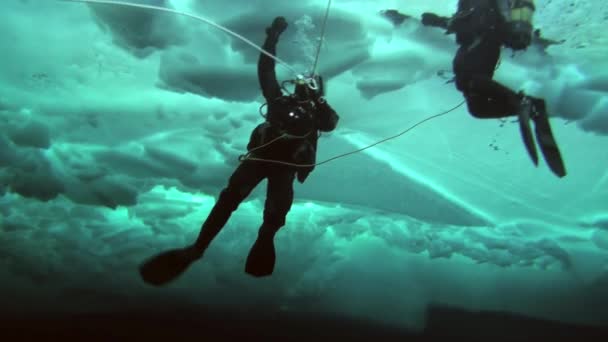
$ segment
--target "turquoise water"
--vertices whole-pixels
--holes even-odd
[[[498,311],[573,324],[608,326],[608,103],[607,42],[599,29],[608,14],[607,5],[600,1],[581,1],[564,11],[565,1],[539,2],[536,21],[546,37],[567,40],[544,51],[534,47],[514,56],[505,49],[495,80],[546,99],[554,132],[569,174],[560,180],[542,162],[535,168],[524,151],[516,120],[478,120],[468,114],[465,105],[422,124],[394,139],[318,166],[304,184],[295,183],[295,203],[276,239],[277,265],[272,277],[256,280],[243,272],[245,259],[261,223],[265,194],[264,182],[242,204],[200,262],[169,286],[159,289],[143,284],[136,270],[141,261],[159,251],[191,243],[245,149],[251,130],[263,120],[258,112],[264,101],[257,84],[256,63],[260,51],[220,30],[190,17],[127,7],[56,1],[8,1],[3,2],[0,27],[0,263],[3,312],[8,314],[89,313],[160,307],[173,302],[237,313],[260,310],[281,316],[297,313],[332,314],[391,324],[418,332],[425,328],[429,305],[437,303],[464,310]],[[327,98],[342,118],[336,131],[321,136],[317,158],[321,161],[359,149],[402,132],[425,119],[460,105],[464,98],[439,72],[451,77],[451,60],[458,46],[440,30],[421,27],[413,18],[396,27],[378,13],[392,7],[417,18],[424,10],[450,16],[456,1],[422,1],[402,2],[333,1],[318,67],[326,80]],[[278,45],[277,56],[298,71],[310,68],[326,7],[325,1],[187,1],[135,1],[201,15],[261,45],[265,29],[276,15],[285,15],[290,25]],[[279,79],[291,78],[290,68],[276,66]]]

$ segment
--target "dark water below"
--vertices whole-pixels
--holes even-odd
[[[365,321],[322,315],[287,313],[279,315],[261,312],[245,315],[229,312],[207,312],[176,307],[165,307],[161,312],[147,309],[113,312],[54,316],[2,317],[0,337],[4,340],[60,340],[105,341],[128,340],[138,341],[163,340],[232,341],[248,340],[263,341],[398,341],[444,340],[455,338],[466,341],[545,341],[552,339],[571,341],[608,341],[608,328],[570,325],[528,318],[510,314],[483,312],[470,312],[444,307],[434,307],[429,310],[426,329],[421,332],[411,332],[400,328],[375,324]]]

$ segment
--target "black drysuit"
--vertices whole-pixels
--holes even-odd
[[[453,70],[457,89],[461,91],[466,99],[469,111],[474,116],[480,118],[499,118],[516,115],[521,98],[516,92],[492,80],[499,59],[501,46],[506,43],[507,33],[507,27],[495,0],[458,0],[458,12],[453,18],[449,29],[455,32],[457,42],[460,46],[453,62]]]
[[[205,249],[211,241],[216,236],[239,205],[264,178],[268,180],[262,227],[261,225],[258,236],[272,237],[285,223],[285,219],[292,206],[293,198],[293,182],[297,173],[300,183],[304,181],[313,168],[300,168],[256,160],[245,160],[239,165],[230,178],[227,186],[222,190],[216,203],[202,227],[196,244],[197,248]],[[289,162],[299,164],[312,164],[315,160],[318,131],[332,131],[336,126],[339,118],[335,111],[325,102],[314,101],[305,103],[297,103],[287,96],[283,96],[275,72],[275,60],[261,53],[258,64],[258,75],[261,88],[268,105],[267,120],[254,129],[248,145],[249,151],[280,135],[278,119],[293,110],[296,105],[305,109],[313,119],[313,130],[303,139],[281,139],[268,146],[252,151],[252,157]],[[262,48],[275,56],[278,37],[269,34]]]
[[[456,41],[460,46],[453,62],[456,86],[463,94],[466,100],[469,112],[474,116],[480,118],[499,118],[518,115],[523,142],[534,164],[538,166],[538,157],[535,143],[529,123],[530,118],[534,121],[536,141],[551,171],[559,177],[565,177],[566,171],[562,157],[552,132],[544,100],[526,95],[522,92],[517,93],[492,79],[500,56],[500,50],[503,45],[516,49],[524,49],[531,44],[531,31],[526,33],[526,25],[522,23],[515,25],[508,23],[501,14],[501,7],[507,8],[505,0],[459,0],[457,13],[449,22],[447,31],[456,33]],[[430,24],[442,24],[436,18],[426,16]],[[534,10],[534,5],[530,3],[519,4]]]

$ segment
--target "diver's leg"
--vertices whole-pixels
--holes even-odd
[[[246,264],[245,272],[254,276],[259,277],[271,275],[274,269],[275,261],[274,237],[278,230],[285,225],[285,219],[292,206],[294,194],[293,191],[293,184],[295,177],[295,172],[288,168],[281,166],[274,169],[272,174],[268,178],[267,198],[266,198],[263,223],[259,229],[258,236],[249,253]]]
[[[453,61],[453,69],[456,76],[456,87],[465,97],[470,113],[474,116],[480,118],[499,118],[517,115],[517,110],[521,99],[520,95],[492,79],[499,57],[501,44],[498,40],[488,38],[482,41],[476,42],[471,45],[465,45],[460,47]]]
[[[477,118],[486,119],[492,119],[508,117],[517,115],[518,109],[522,98],[521,94],[516,93],[510,89],[495,81],[486,77],[476,75],[468,79],[468,88],[464,93],[470,113]]]
[[[462,92],[466,99],[469,111],[473,116],[484,119],[497,118],[519,115],[520,130],[524,144],[529,155],[534,164],[538,166],[538,155],[526,111],[521,111],[522,96],[505,87],[492,79],[500,53],[501,41],[494,37],[490,37],[483,40],[478,40],[469,45],[465,45],[460,47],[453,62],[453,66],[456,77],[456,88]]]
[[[245,161],[239,165],[230,178],[227,186],[221,192],[217,201],[202,226],[194,246],[197,253],[202,254],[214,238],[225,225],[232,214],[240,204],[265,177],[265,165],[261,163],[249,161]]]
[[[264,167],[255,162],[245,162],[240,164],[231,177],[227,186],[221,193],[217,201],[203,225],[195,243],[187,247],[168,250],[160,253],[143,262],[138,269],[142,278],[146,283],[157,286],[166,284],[176,279],[196,260],[200,258],[212,240],[219,232],[226,223],[231,214],[265,176]]]
[[[486,119],[499,118],[519,115],[520,130],[525,147],[534,164],[538,166],[538,155],[526,111],[522,110],[521,105],[523,96],[500,84],[492,79],[500,53],[501,42],[497,39],[487,39],[483,41],[477,41],[469,45],[465,45],[460,47],[453,62],[453,66],[456,77],[456,86],[463,94],[467,102],[469,113],[478,118]]]
[[[496,40],[487,40],[473,47],[467,46],[460,47],[454,60],[453,66],[456,77],[456,86],[465,96],[470,113],[474,116],[480,118],[498,118],[510,116],[518,116],[522,139],[529,155],[534,164],[538,166],[538,155],[529,122],[531,118],[535,123],[535,135],[544,157],[551,170],[559,177],[565,176],[566,172],[562,158],[552,133],[545,106],[544,100],[526,95],[522,92],[517,93],[492,79],[499,56],[500,50],[500,42]]]

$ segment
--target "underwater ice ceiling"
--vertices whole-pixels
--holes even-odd
[[[134,8],[53,1],[44,2],[10,1],[5,6],[11,14],[3,22],[3,80],[0,90],[2,117],[2,179],[7,189],[26,197],[49,200],[61,194],[74,202],[110,206],[136,204],[138,194],[160,183],[189,190],[218,189],[244,147],[248,133],[261,119],[257,111],[262,102],[256,79],[257,50],[211,26],[187,17]],[[299,198],[341,202],[386,209],[429,220],[461,224],[529,219],[574,224],[593,219],[605,209],[608,183],[606,142],[608,130],[607,73],[599,56],[606,44],[597,33],[607,7],[593,2],[579,2],[577,7],[564,9],[558,0],[540,4],[536,24],[548,38],[565,39],[566,43],[550,47],[545,55],[534,49],[512,57],[505,51],[496,78],[513,87],[547,98],[557,140],[561,146],[569,175],[564,179],[555,179],[543,165],[535,169],[526,158],[514,121],[476,120],[464,108],[422,125],[407,134],[352,157],[345,157],[319,169],[309,184],[299,189]],[[318,67],[328,82],[328,96],[343,118],[337,131],[321,140],[320,160],[358,148],[404,130],[421,119],[456,106],[461,100],[460,94],[437,73],[450,70],[455,47],[452,37],[431,28],[421,28],[416,18],[425,10],[449,16],[456,1],[415,1],[405,7],[395,2],[336,1],[333,6]],[[228,4],[204,1],[157,1],[139,2],[203,15],[259,44],[265,28],[276,15],[283,15],[292,24],[279,45],[278,56],[301,71],[308,68],[325,6],[323,1],[303,1],[296,5],[273,1],[233,1]],[[397,28],[377,12],[392,7],[413,16]],[[278,67],[281,78],[290,77],[289,69]]]

